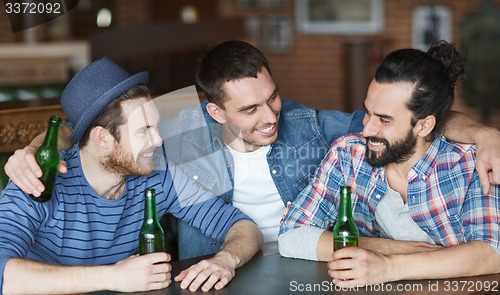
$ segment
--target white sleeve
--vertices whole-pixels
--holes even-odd
[[[280,255],[286,257],[304,259],[317,261],[317,248],[320,237],[325,230],[321,228],[312,226],[303,226],[289,231],[279,236],[278,241]]]

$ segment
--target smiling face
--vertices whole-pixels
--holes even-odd
[[[223,90],[226,98],[224,104],[224,109],[212,103],[207,104],[207,109],[211,116],[222,125],[225,142],[232,148],[241,152],[248,152],[257,150],[262,146],[270,145],[276,141],[278,134],[278,122],[282,104],[277,87],[268,71],[264,68],[258,73],[257,78],[249,77],[231,81],[224,83]]]
[[[126,123],[119,127],[120,138],[119,142],[115,141],[114,151],[110,156],[103,164],[106,169],[123,176],[138,175],[144,176],[150,174],[154,169],[153,153],[156,147],[161,146],[162,141],[157,128],[160,116],[152,100],[140,99],[136,99],[122,102],[122,109],[123,115],[126,119]]]
[[[401,163],[409,160],[415,153],[415,148],[417,144],[417,136],[411,123],[412,113],[406,106],[413,92],[413,84],[405,82],[389,83],[380,84],[374,80],[370,84],[364,104],[366,110],[366,114],[363,120],[364,127],[362,134],[367,139],[366,148],[366,157],[369,164],[375,167],[385,166],[391,163]]]

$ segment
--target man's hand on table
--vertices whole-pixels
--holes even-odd
[[[181,289],[185,289],[189,288],[190,291],[196,291],[201,285],[201,290],[205,292],[209,291],[212,287],[217,290],[221,289],[229,283],[235,275],[235,269],[239,262],[237,261],[235,257],[226,252],[221,251],[212,258],[200,261],[200,262],[179,273],[179,275],[174,278],[175,281],[180,282]]]

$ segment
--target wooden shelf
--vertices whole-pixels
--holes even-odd
[[[47,129],[48,121],[51,115],[58,115],[65,119],[61,106],[58,104],[60,99],[46,99],[42,100],[4,102],[0,103],[0,153],[10,153],[29,144],[34,137]]]

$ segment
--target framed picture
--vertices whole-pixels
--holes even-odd
[[[285,15],[269,15],[265,16],[259,15],[250,15],[246,17],[245,23],[247,34],[254,40],[259,48],[272,53],[287,53],[293,48],[293,40],[292,23],[289,16]]]
[[[238,7],[247,8],[255,7],[257,3],[256,4],[256,0],[236,0],[236,4]]]
[[[419,6],[414,9],[413,13],[412,46],[415,48],[423,50],[427,50],[430,45],[440,40],[444,40],[451,42],[452,31],[451,28],[451,12],[449,8],[445,6]]]
[[[237,6],[245,8],[253,8],[257,7],[270,8],[277,8],[281,7],[285,4],[284,0],[236,0],[236,2]]]
[[[296,0],[296,5],[297,25],[299,32],[306,33],[320,33],[343,34],[372,34],[381,33],[384,29],[384,0]]]
[[[276,8],[283,7],[285,3],[285,1],[283,0],[258,0],[257,2],[260,7],[272,8]]]

